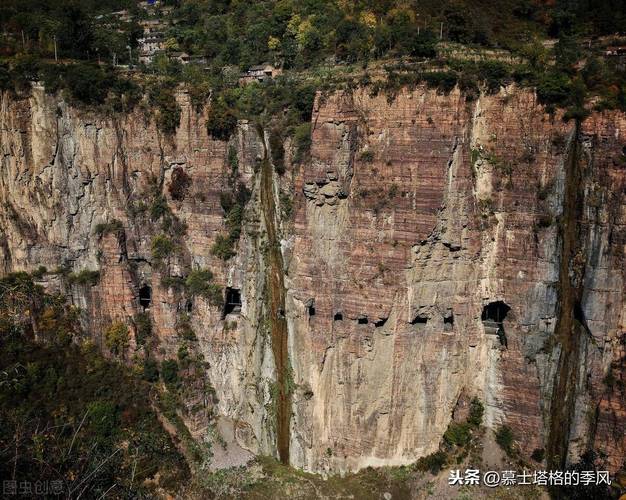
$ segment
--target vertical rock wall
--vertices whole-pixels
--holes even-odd
[[[106,117],[76,109],[36,88],[30,99],[18,100],[3,94],[0,112],[0,265],[4,272],[45,266],[52,270],[64,262],[73,270],[101,270],[98,285],[66,285],[61,275],[47,275],[46,286],[65,289],[83,310],[89,333],[100,343],[104,329],[114,320],[130,321],[139,310],[139,288],[147,284],[153,289],[149,312],[155,324],[161,357],[174,356],[178,347],[177,320],[188,309],[206,363],[206,379],[216,394],[215,410],[231,423],[237,444],[254,453],[277,454],[274,401],[277,370],[268,316],[284,315],[288,333],[291,409],[289,455],[292,464],[316,471],[338,471],[376,465],[408,463],[436,449],[461,394],[477,395],[485,402],[487,426],[510,425],[527,453],[546,446],[555,378],[561,347],[554,335],[558,312],[568,143],[580,140],[582,174],[579,255],[572,256],[582,277],[581,309],[586,327],[581,344],[576,402],[568,438],[571,461],[591,443],[608,453],[612,468],[619,468],[625,456],[624,335],[624,288],[626,117],[613,111],[590,116],[576,135],[574,124],[546,114],[529,91],[512,88],[468,102],[456,90],[445,96],[423,88],[402,91],[393,99],[363,91],[318,96],[313,112],[311,160],[266,178],[275,205],[275,237],[284,269],[284,311],[267,308],[268,247],[271,243],[261,195],[264,142],[253,125],[242,122],[228,144],[210,139],[205,130],[206,113],[194,111],[185,92],[178,95],[183,114],[175,136],[165,138],[139,109],[126,117]],[[164,268],[155,265],[150,246],[158,227],[135,209],[156,182],[175,215],[188,226],[181,250]],[[228,148],[238,151],[237,179],[251,191],[236,256],[225,262],[210,253],[211,246],[225,230],[219,192],[233,188]],[[164,276],[181,277],[191,268],[210,268],[220,286],[241,290],[242,312],[229,315],[200,297],[190,305],[161,281]],[[500,301],[510,308],[503,323],[507,342],[487,333],[481,319],[484,306]],[[192,180],[184,200],[172,199],[168,187],[175,168],[182,168]],[[95,225],[114,219],[122,221],[123,231],[97,236]],[[293,198],[293,217],[280,208],[281,192]]]

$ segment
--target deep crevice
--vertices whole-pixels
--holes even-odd
[[[266,282],[265,284],[267,292],[265,315],[270,328],[271,343],[276,372],[276,393],[273,397],[273,403],[275,407],[277,451],[280,461],[285,464],[289,464],[290,422],[292,410],[291,405],[291,388],[293,384],[288,378],[292,376],[288,353],[288,334],[287,323],[284,312],[286,295],[283,271],[283,261],[276,223],[277,211],[274,197],[273,180],[273,169],[268,156],[267,147],[263,141],[264,149],[264,156],[261,167],[260,196],[261,205],[268,241]],[[259,130],[260,136],[264,138],[263,130]]]
[[[556,342],[561,346],[553,388],[550,411],[550,427],[547,442],[547,456],[549,468],[561,469],[566,468],[571,428],[575,408],[579,369],[581,344],[584,316],[580,305],[582,297],[583,269],[577,269],[576,258],[581,249],[580,227],[584,198],[583,176],[580,166],[580,124],[577,123],[565,163],[565,179],[563,209],[559,230],[561,257],[559,270],[557,319],[554,335]]]

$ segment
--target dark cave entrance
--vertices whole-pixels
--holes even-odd
[[[412,325],[426,325],[428,321],[428,318],[424,316],[417,314],[410,323]]]
[[[448,316],[444,317],[443,324],[444,322],[444,332],[451,332],[453,331],[454,321],[454,316],[452,312],[450,312]]]
[[[367,316],[359,316],[357,319],[357,323],[361,325],[367,325],[369,321]]]
[[[487,334],[497,335],[500,341],[501,345],[507,347],[507,339],[503,324],[511,308],[504,301],[495,301],[484,306],[481,317],[485,330]]]
[[[482,313],[481,319],[484,321],[488,320],[493,321],[498,323],[502,323],[505,319],[507,315],[511,308],[507,304],[502,301],[495,301],[497,302],[492,302],[484,306]]]
[[[377,327],[381,327],[385,325],[388,319],[389,318],[380,318],[376,321],[374,321],[374,326]]]
[[[151,287],[147,285],[143,285],[139,290],[139,303],[141,307],[142,307],[144,311],[150,307],[151,303]]]
[[[336,321],[341,321],[343,320],[343,316],[342,312],[336,312],[334,315],[333,320]]]
[[[241,308],[242,306],[240,290],[235,288],[227,287],[225,293],[225,301],[224,306],[223,317],[229,314],[236,314],[241,312]]]

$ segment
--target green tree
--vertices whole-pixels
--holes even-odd
[[[110,325],[105,332],[105,344],[112,354],[117,356],[122,355],[129,346],[129,328],[123,323],[118,321]]]

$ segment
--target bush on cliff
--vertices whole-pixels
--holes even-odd
[[[204,269],[198,269],[190,272],[185,281],[186,291],[192,296],[201,296],[208,300],[213,306],[221,305],[223,302],[221,287],[213,282],[213,275],[210,270]]]
[[[211,104],[206,125],[207,127],[207,132],[212,138],[225,141],[228,140],[235,129],[237,124],[237,118],[233,109],[227,105],[222,98],[215,98]]]
[[[85,285],[96,285],[100,278],[100,271],[84,269],[77,273],[71,273],[67,276],[68,283],[72,284]]]
[[[502,425],[495,431],[495,436],[497,444],[505,451],[508,456],[513,456],[514,452],[514,436],[511,428],[506,425]]]
[[[138,345],[145,345],[147,340],[151,337],[152,333],[152,322],[149,314],[145,312],[137,313],[133,318],[136,330],[136,340]]]
[[[165,81],[157,81],[148,88],[148,99],[150,104],[156,108],[156,123],[158,128],[164,133],[170,135],[175,133],[179,125],[181,114],[181,109],[176,100],[173,89],[175,82]]]
[[[117,356],[122,355],[129,345],[129,340],[130,340],[128,327],[123,322],[115,322],[107,328],[104,334],[105,344],[112,354]]]
[[[170,238],[163,234],[159,234],[154,237],[151,244],[151,253],[152,257],[157,264],[163,260],[169,257],[173,252],[175,247],[174,244]]]

